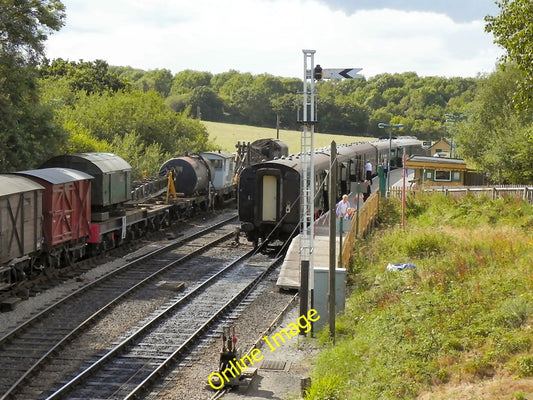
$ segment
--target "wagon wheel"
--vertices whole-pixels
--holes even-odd
[[[54,265],[52,257],[50,254],[47,254],[45,258],[45,270],[49,268],[54,268]]]
[[[67,248],[63,253],[63,257],[64,265],[67,266],[71,266],[72,264],[72,260],[71,253],[70,253]]]

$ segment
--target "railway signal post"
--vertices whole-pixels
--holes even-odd
[[[302,174],[300,204],[300,220],[301,224],[300,247],[301,272],[300,277],[300,315],[306,315],[308,310],[308,293],[313,290],[312,285],[312,272],[314,268],[313,257],[314,215],[314,189],[315,185],[314,178],[314,126],[317,122],[316,93],[315,82],[324,79],[342,79],[363,78],[358,73],[362,68],[344,68],[324,69],[318,63],[315,67],[314,60],[315,50],[309,50],[303,49],[304,61],[303,97],[302,118],[298,121],[302,123],[301,146],[301,152]],[[335,295],[331,292],[329,301],[334,304]],[[331,323],[334,313],[330,317],[330,325],[334,327]],[[335,279],[330,275],[329,279]]]
[[[310,288],[310,282],[312,282],[309,271],[313,271],[313,264],[312,260],[314,227],[313,223],[314,213],[314,158],[313,154],[314,148],[314,125],[316,122],[316,104],[315,79],[321,77],[322,68],[318,65],[314,67],[314,58],[315,50],[303,50],[304,58],[303,100],[302,117],[301,122],[303,126],[301,137],[301,151],[302,173],[300,204],[300,220],[301,224],[300,245],[301,272],[300,303],[300,315],[306,315],[308,308],[308,295]]]

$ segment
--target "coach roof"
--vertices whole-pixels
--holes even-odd
[[[40,185],[28,179],[21,176],[9,175],[0,175],[0,197],[13,194],[20,193],[28,192],[38,190],[44,190],[43,186]]]
[[[83,172],[71,169],[65,168],[46,168],[42,169],[23,171],[16,172],[15,174],[35,177],[52,184],[60,184],[89,179],[94,179],[94,177],[90,175]]]

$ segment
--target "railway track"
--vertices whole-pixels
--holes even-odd
[[[161,285],[168,284],[172,287],[177,278],[187,286],[193,287],[206,280],[205,275],[212,275],[220,265],[202,269],[198,265],[205,265],[206,261],[202,257],[208,250],[233,237],[234,233],[233,217],[188,237],[183,237],[160,249],[156,250],[109,273],[77,290],[67,297],[51,305],[24,323],[4,335],[0,340],[1,351],[0,356],[0,398],[41,398],[48,388],[51,381],[61,379],[63,372],[58,372],[57,364],[73,364],[63,362],[59,354],[69,354],[68,347],[72,347],[77,340],[85,341],[84,335],[106,317],[113,318],[113,310],[128,302],[151,301],[150,309],[135,316],[133,312],[128,313],[122,331],[129,329],[150,312],[166,303],[171,298],[176,297],[175,287],[171,290],[158,290]],[[81,354],[79,348],[75,357],[79,363],[86,362],[86,354]],[[196,266],[182,267],[187,262],[194,262],[195,258]],[[217,249],[211,257],[220,257],[221,251]],[[46,366],[52,366],[52,372],[46,372]],[[215,228],[219,233],[211,233]],[[76,349],[69,351],[76,353]],[[93,347],[99,346],[93,343]]]
[[[77,398],[108,398],[129,399],[139,396],[166,369],[185,357],[196,342],[200,340],[206,330],[218,322],[222,315],[228,312],[245,297],[277,261],[263,255],[252,256],[255,251],[251,250],[225,267],[185,296],[169,303],[149,321],[130,334],[112,349],[91,361],[90,365],[57,390],[50,394],[46,399]]]

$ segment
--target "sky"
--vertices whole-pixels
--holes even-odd
[[[187,69],[215,74],[232,70],[257,75],[265,73],[281,77],[304,78],[304,50],[315,50],[314,63],[326,68],[362,68],[360,74],[367,78],[383,73],[416,72],[419,76],[474,77],[481,73],[491,73],[504,50],[494,44],[492,35],[484,32],[484,16],[498,14],[498,8],[491,0],[176,0],[61,0],[66,7],[66,22],[63,28],[49,37],[46,48],[47,59],[62,58],[72,61],[104,59],[109,65],[128,66],[145,70],[168,69],[174,74]]]

